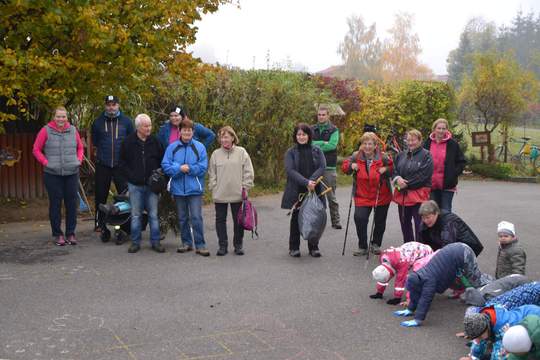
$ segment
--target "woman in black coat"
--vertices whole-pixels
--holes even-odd
[[[442,118],[436,120],[433,124],[431,133],[424,143],[424,148],[430,151],[433,161],[433,165],[434,169],[431,183],[431,199],[437,203],[441,210],[451,212],[452,208],[452,201],[458,181],[458,177],[463,171],[466,161],[463,153],[458,143],[452,137],[452,135],[448,129],[448,121]]]
[[[281,208],[286,209],[292,209],[292,213],[290,225],[289,248],[289,255],[293,257],[300,257],[300,233],[298,220],[299,206],[298,200],[300,195],[309,191],[307,190],[316,190],[319,194],[321,186],[316,184],[316,180],[323,175],[326,165],[324,154],[320,148],[311,144],[312,140],[312,131],[309,125],[304,123],[300,123],[293,129],[293,140],[295,145],[287,150],[285,157],[285,167],[287,175],[287,181],[281,204]],[[310,242],[308,246],[311,257],[320,257],[321,255],[317,243]]]

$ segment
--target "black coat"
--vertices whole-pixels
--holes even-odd
[[[120,154],[120,161],[119,165],[121,170],[129,183],[136,185],[146,185],[149,177],[155,169],[160,168],[164,153],[163,147],[159,141],[154,135],[150,135],[144,142],[138,138],[136,131],[127,137],[121,145]]]
[[[427,187],[431,187],[431,179],[433,172],[433,161],[430,152],[421,147],[419,147],[412,152],[406,151],[399,152],[394,161],[394,171],[392,177],[394,178],[398,176],[408,181],[407,188],[412,190]]]
[[[420,242],[429,245],[434,251],[442,248],[451,243],[461,242],[467,244],[474,252],[477,257],[483,249],[483,246],[478,238],[466,223],[454,213],[442,212],[438,217],[436,223],[430,228],[423,223],[421,224],[420,233]]]
[[[458,143],[453,139],[451,138],[446,141],[446,154],[445,159],[444,166],[443,189],[451,189],[455,188],[458,182],[458,176],[462,174],[463,171],[466,164],[466,160],[462,151]],[[431,143],[432,139],[428,137],[424,144],[424,149],[430,150]]]
[[[309,180],[314,181],[325,174],[326,162],[324,154],[320,148],[316,146],[312,146],[312,150],[313,162],[315,170],[309,178],[306,178],[299,173],[299,166],[300,154],[296,145],[287,150],[285,157],[285,168],[287,176],[287,180],[285,190],[282,197],[281,208],[286,209],[291,209],[298,199],[299,193],[298,188],[301,186],[307,186]],[[319,184],[316,189],[317,193],[320,193],[322,186]],[[321,197],[321,201],[325,201],[324,197]]]

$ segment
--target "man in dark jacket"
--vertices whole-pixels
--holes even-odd
[[[441,212],[436,202],[431,200],[425,202],[420,206],[419,213],[422,219],[420,231],[420,242],[429,245],[434,251],[442,248],[450,243],[461,242],[466,244],[473,249],[476,256],[480,254],[483,249],[483,246],[478,238],[466,223],[454,213]]]
[[[158,194],[152,192],[148,185],[148,180],[154,170],[159,168],[164,154],[164,150],[159,141],[154,135],[151,135],[152,124],[149,116],[145,114],[140,114],[135,118],[136,132],[128,136],[121,145],[120,154],[120,166],[124,175],[127,179],[129,192],[129,197],[132,208],[131,213],[131,233],[132,243],[129,249],[129,253],[135,253],[140,249],[141,233],[141,218],[143,210],[146,209],[150,228],[150,238],[152,249],[162,254],[165,250],[160,243],[160,239],[159,222],[157,213],[158,207]]]
[[[119,157],[120,147],[123,141],[126,137],[134,132],[132,121],[119,110],[119,101],[117,97],[109,94],[105,99],[105,110],[94,122],[92,126],[92,141],[94,146],[97,150],[95,169],[95,196],[96,218],[95,228],[101,230],[101,239],[105,242],[109,241],[110,237],[110,232],[105,225],[105,216],[99,209],[99,205],[106,203],[110,188],[111,180],[113,180],[118,193],[122,193],[126,190],[127,186],[126,182],[122,175],[119,165]]]
[[[394,312],[395,316],[414,316],[414,320],[402,322],[401,325],[407,327],[416,326],[420,326],[425,319],[432,301],[436,293],[442,293],[446,290],[459,278],[463,283],[473,287],[478,287],[488,284],[492,279],[490,276],[481,272],[478,266],[473,250],[465,244],[461,243],[454,243],[446,246],[435,254],[431,260],[424,267],[417,271],[410,273],[407,279],[406,287],[410,294],[410,300],[407,309]]]

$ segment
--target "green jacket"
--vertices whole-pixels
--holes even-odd
[[[509,354],[508,360],[517,360],[536,359],[540,359],[540,317],[534,315],[526,316],[520,324],[526,328],[533,344],[531,349],[529,353],[525,355],[521,355]]]
[[[327,164],[326,169],[331,170],[336,170],[337,152],[337,147],[340,139],[339,134],[339,129],[329,122],[328,123],[320,124],[319,123],[312,126],[313,133],[313,137],[312,144],[318,146],[322,150],[325,155],[326,160]]]

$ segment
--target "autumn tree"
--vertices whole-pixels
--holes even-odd
[[[525,70],[512,58],[508,56],[502,56],[493,52],[475,54],[472,75],[464,77],[462,89],[459,95],[460,114],[462,122],[471,121],[478,121],[483,125],[484,131],[492,132],[502,124],[506,128],[515,121],[522,112],[527,109],[527,105],[537,97],[538,82],[535,78],[533,73]],[[493,145],[491,145],[489,153],[489,160],[493,161]],[[504,141],[508,141],[506,135]]]
[[[419,57],[421,50],[419,38],[417,34],[413,32],[413,15],[405,13],[399,13],[395,15],[395,20],[391,29],[389,30],[390,38],[384,42],[382,57],[382,76],[385,81],[395,81],[411,79],[428,80],[433,78],[433,73],[429,67],[420,62]]]
[[[347,19],[348,31],[343,40],[338,47],[338,51],[344,64],[341,69],[340,75],[349,79],[358,79],[365,82],[368,80],[377,80],[381,79],[381,63],[382,45],[377,36],[375,23],[371,24],[369,27],[365,25],[361,16],[352,16]]]
[[[185,1],[163,0],[104,1],[98,2],[74,1],[23,1],[7,0],[0,3],[0,131],[3,121],[12,120],[25,114],[28,118],[43,119],[44,111],[59,103],[71,106],[82,104],[100,104],[104,94],[111,93],[137,101],[146,96],[151,95],[153,87],[159,86],[159,78],[165,72],[178,75],[180,80],[193,73],[197,63],[185,50],[188,45],[194,43],[197,30],[193,23],[201,18],[201,13],[214,12],[223,4],[231,0],[205,0]]]

